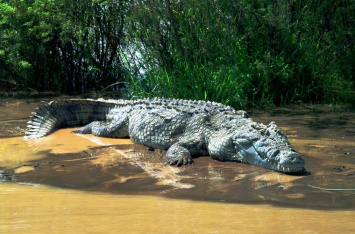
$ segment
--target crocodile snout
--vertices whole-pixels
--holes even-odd
[[[291,172],[294,171],[300,170],[300,168],[305,168],[305,161],[304,161],[299,153],[292,151],[288,151],[286,152],[281,152],[280,162],[280,166],[286,168],[291,168],[289,169]]]

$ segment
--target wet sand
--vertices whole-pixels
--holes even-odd
[[[91,230],[98,230],[106,222],[108,232],[118,227],[123,231],[161,230],[161,232],[185,232],[193,230],[200,232],[222,233],[235,231],[250,232],[286,232],[290,230],[304,232],[355,232],[355,191],[350,189],[355,189],[355,146],[354,113],[344,110],[333,111],[326,106],[301,107],[297,106],[266,111],[254,110],[250,111],[254,120],[265,123],[273,120],[284,130],[294,148],[302,154],[306,162],[308,175],[292,176],[245,164],[215,161],[208,157],[196,157],[194,165],[185,167],[171,167],[166,165],[163,151],[148,151],[146,147],[132,144],[129,139],[110,139],[100,138],[89,135],[75,135],[71,133],[72,129],[64,129],[42,139],[33,141],[25,141],[21,140],[26,123],[26,118],[38,103],[7,99],[0,101],[0,170],[7,171],[14,175],[16,182],[0,182],[0,207],[4,207],[4,220],[0,220],[0,232],[13,232],[30,229],[41,231],[79,230],[87,220],[92,220],[93,226]],[[136,219],[137,225],[123,225]],[[61,222],[68,224],[68,229],[60,225]],[[50,217],[52,212],[56,212],[56,218]],[[347,190],[323,190],[319,188]]]

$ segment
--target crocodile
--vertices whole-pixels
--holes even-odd
[[[84,126],[72,132],[76,134],[92,134],[99,137],[120,138],[130,138],[135,143],[145,145],[152,150],[157,149],[166,150],[166,159],[169,164],[179,166],[193,163],[193,156],[209,156],[214,159],[222,161],[230,161],[246,163],[285,173],[298,174],[305,172],[305,163],[300,154],[292,148],[286,136],[273,121],[267,125],[253,121],[245,111],[236,110],[229,106],[214,102],[204,101],[158,98],[134,100],[112,99],[76,99],[56,100],[48,103],[44,102],[33,112],[24,137],[25,140],[41,138],[61,128],[77,126]]]

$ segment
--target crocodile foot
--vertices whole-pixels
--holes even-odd
[[[167,161],[169,164],[170,165],[183,166],[181,165],[193,164],[193,161],[190,152],[185,148],[181,146],[175,144],[169,148],[166,155],[167,159]]]
[[[180,166],[184,165],[193,164],[193,161],[190,155],[189,156],[185,155],[181,156],[180,157],[169,160],[168,161],[169,165],[173,165]]]

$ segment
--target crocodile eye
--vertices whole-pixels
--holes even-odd
[[[242,140],[248,138],[248,134],[242,133],[243,132],[238,132],[234,134],[232,138],[234,141],[238,140]]]
[[[249,140],[245,139],[238,139],[234,141],[235,145],[239,148],[246,148],[250,146],[251,144]]]
[[[266,129],[261,129],[260,132],[262,135],[269,136],[270,134],[270,132]]]
[[[276,149],[277,150],[271,150],[269,153],[269,157],[272,158],[273,158],[280,154],[280,150]]]
[[[255,137],[256,138],[253,138],[254,145],[257,147],[263,147],[269,145],[269,141],[268,138],[264,137],[263,136],[260,140],[260,136],[259,138]]]

